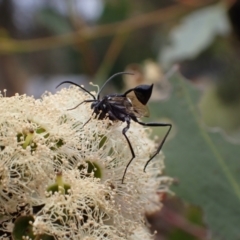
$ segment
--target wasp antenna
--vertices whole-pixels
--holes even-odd
[[[74,85],[80,88],[84,91],[86,92],[93,97],[94,100],[96,100],[96,97],[86,89],[83,87],[73,82],[69,81],[64,81],[62,82],[55,87],[57,88],[61,85],[67,83]]]
[[[126,72],[120,72],[118,73],[117,73],[113,75],[108,79],[106,81],[103,85],[99,91],[97,96],[97,100],[99,100],[100,96],[100,94],[101,92],[108,82],[109,82],[115,77],[119,75],[123,75],[126,74],[130,75],[134,75],[134,73]]]

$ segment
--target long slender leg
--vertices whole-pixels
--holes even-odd
[[[91,117],[83,124],[82,128],[84,128],[86,124],[90,121],[92,117]],[[93,115],[93,114],[92,113],[92,115]]]
[[[147,123],[141,122],[136,119],[133,120],[135,121],[141,125],[145,126],[156,127],[169,127],[169,128],[163,139],[160,144],[156,151],[150,158],[146,163],[144,167],[144,171],[145,173],[146,169],[147,166],[150,162],[160,151],[171,130],[172,126],[172,124],[168,123]]]
[[[82,128],[84,128],[87,123],[91,120],[93,115],[94,115],[95,112],[93,111],[90,118],[83,124]]]
[[[130,126],[130,119],[126,119],[127,126],[122,130],[122,133],[126,139],[127,142],[129,146],[132,156],[132,157],[125,168],[124,173],[122,179],[122,184],[123,184],[126,173],[128,168],[132,161],[135,157],[135,154],[130,141],[127,136],[126,133],[129,130]]]
[[[80,106],[80,105],[84,103],[94,102],[97,100],[86,100],[82,102],[73,108],[69,109],[66,110],[70,111],[68,110],[73,110]],[[91,120],[91,116],[83,125],[82,128]],[[93,116],[94,111],[92,114]]]

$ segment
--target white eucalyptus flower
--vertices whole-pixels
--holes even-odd
[[[163,156],[161,152],[149,166],[146,173],[142,172],[144,165],[154,151],[155,145],[153,141],[149,139],[149,130],[133,122],[127,134],[137,155],[128,169],[123,185],[121,181],[124,170],[131,157],[131,152],[121,131],[125,123],[94,119],[89,104],[83,104],[77,108],[70,111],[66,110],[72,108],[84,100],[89,99],[88,95],[75,87],[60,90],[57,94],[46,93],[40,101],[26,95],[9,97],[1,95],[0,100],[0,203],[0,236],[3,232],[1,239],[8,239],[8,233],[16,234],[18,228],[27,228],[25,238],[33,236],[38,240],[47,236],[53,239],[138,239],[137,236],[146,236],[141,239],[151,239],[151,235],[145,231],[145,223],[144,212],[149,211],[154,211],[160,207],[158,195],[159,192],[167,192],[171,179],[162,175],[163,163]],[[91,116],[91,120],[84,126]]]

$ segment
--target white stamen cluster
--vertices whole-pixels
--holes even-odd
[[[72,108],[84,100],[89,99],[89,95],[74,87],[63,89],[55,94],[46,93],[39,101],[25,95],[10,97],[0,96],[0,215],[0,233],[13,233],[15,220],[22,216],[30,215],[34,216],[34,221],[30,223],[34,236],[51,236],[55,239],[141,239],[151,239],[151,235],[145,230],[144,211],[153,211],[160,207],[158,193],[167,191],[172,179],[162,176],[163,162],[163,155],[159,154],[149,166],[146,173],[142,172],[144,165],[154,151],[155,145],[149,138],[149,131],[136,123],[131,123],[131,127],[127,133],[137,156],[128,169],[123,185],[121,181],[124,170],[131,157],[131,153],[122,132],[125,123],[119,122],[112,122],[108,119],[102,120],[94,119],[89,103],[84,104],[73,110],[66,110]],[[4,234],[0,239],[8,239]],[[93,118],[84,126],[91,116]],[[55,184],[57,190],[51,188]]]

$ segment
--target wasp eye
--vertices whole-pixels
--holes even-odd
[[[106,99],[110,100],[113,98],[109,97]]]

